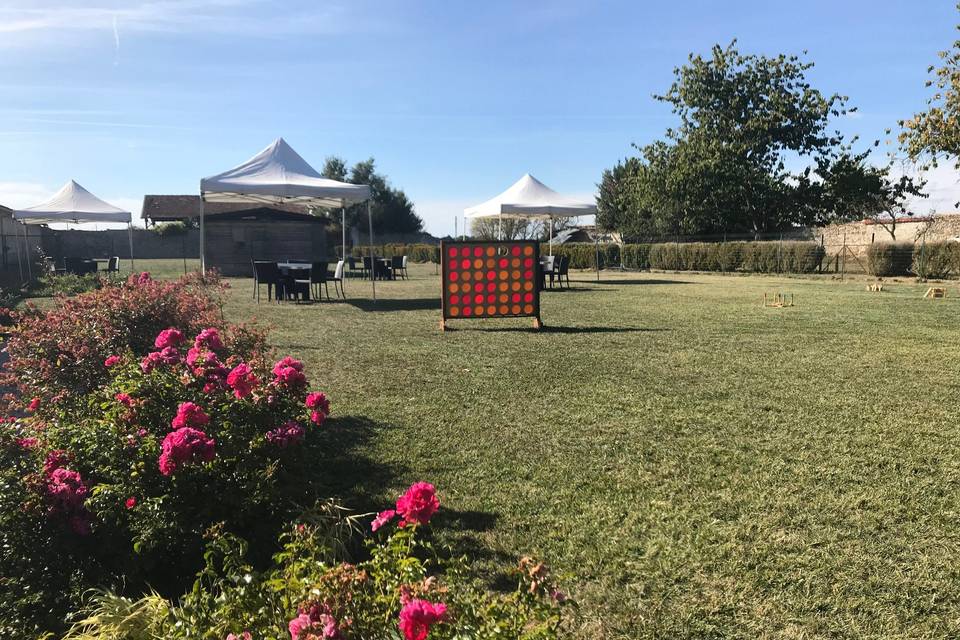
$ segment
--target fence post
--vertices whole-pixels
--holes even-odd
[[[844,232],[843,237],[843,243],[841,255],[841,282],[845,281],[844,280],[845,274],[846,252],[847,249],[846,244],[846,232]]]
[[[777,263],[778,273],[783,273],[782,264],[782,244],[783,238],[781,233],[779,237],[778,246],[778,258]]]

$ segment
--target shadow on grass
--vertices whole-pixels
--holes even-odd
[[[678,280],[658,279],[622,279],[618,280],[603,280],[591,283],[591,284],[611,286],[622,285],[669,285],[692,284],[697,284],[692,282]]]
[[[595,326],[580,327],[572,326],[545,326],[539,330],[532,327],[518,327],[514,326],[502,327],[482,327],[452,326],[448,325],[446,331],[513,332],[540,334],[597,334],[620,333],[651,332],[669,331],[669,329],[660,328]]]
[[[370,299],[348,299],[346,302],[352,306],[363,311],[370,312],[390,312],[405,311],[438,310],[441,308],[441,301],[439,297],[434,298],[385,299],[380,299],[375,302]]]

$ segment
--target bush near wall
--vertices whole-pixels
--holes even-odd
[[[957,277],[960,273],[960,242],[936,242],[935,243],[917,244],[913,247],[911,271],[920,278],[940,278]]]
[[[913,261],[914,248],[912,244],[906,243],[873,243],[868,247],[866,252],[867,270],[869,274],[877,277],[906,276],[910,274]]]

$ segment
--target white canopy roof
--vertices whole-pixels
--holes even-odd
[[[14,212],[14,218],[26,224],[71,223],[90,222],[131,223],[131,213],[109,204],[98,198],[71,179],[52,197],[46,202]]]
[[[464,210],[466,218],[499,217],[515,218],[536,217],[546,218],[573,217],[597,213],[595,203],[581,201],[559,194],[542,183],[528,173],[501,194],[483,203]]]
[[[370,197],[370,187],[366,185],[354,185],[323,177],[280,137],[276,141],[247,161],[223,173],[202,179],[200,188],[202,200],[214,202],[257,202],[267,204],[290,202],[323,207],[340,207],[347,203],[364,201]]]

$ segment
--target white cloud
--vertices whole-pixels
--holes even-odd
[[[952,162],[947,161],[939,166],[927,171],[910,171],[911,174],[926,179],[927,183],[924,190],[928,198],[913,198],[908,203],[911,212],[917,215],[924,215],[933,212],[940,213],[957,211],[957,204],[960,200],[960,172],[954,167]],[[893,172],[897,175],[903,172]]]

